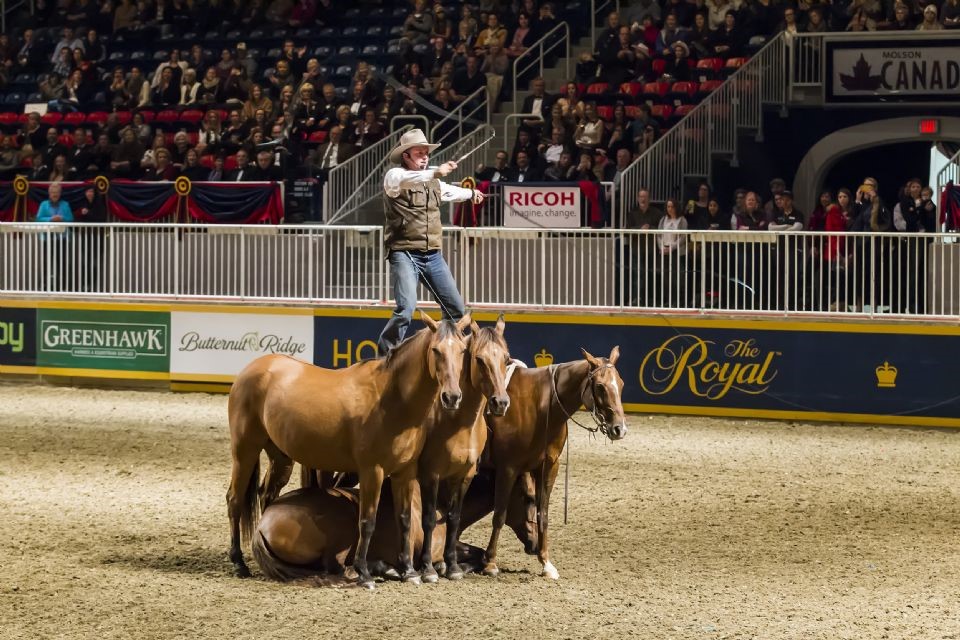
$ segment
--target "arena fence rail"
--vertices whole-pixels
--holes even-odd
[[[960,247],[955,234],[792,233],[715,231],[561,230],[486,228],[448,228],[443,239],[445,254],[468,305],[497,308],[632,311],[662,310],[692,313],[729,313],[786,316],[852,316],[955,321],[960,318]],[[87,298],[283,302],[322,304],[390,304],[390,276],[379,227],[276,227],[219,225],[0,223],[0,294]],[[429,306],[433,298],[422,288],[421,299]]]

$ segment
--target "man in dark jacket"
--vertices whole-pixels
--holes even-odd
[[[483,202],[483,193],[443,183],[438,179],[452,173],[458,166],[451,160],[437,167],[428,167],[430,152],[440,145],[429,143],[421,130],[413,129],[404,134],[389,156],[390,161],[402,166],[390,169],[384,177],[385,207],[385,245],[390,262],[396,306],[378,341],[379,354],[385,355],[405,338],[417,301],[417,282],[422,281],[436,298],[446,319],[460,320],[465,314],[464,303],[449,268],[441,253],[441,202],[455,202],[471,200],[477,205]]]

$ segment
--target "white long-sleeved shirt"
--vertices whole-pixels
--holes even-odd
[[[388,197],[395,198],[399,196],[401,189],[409,188],[423,183],[427,183],[435,178],[435,170],[429,169],[420,171],[410,170],[399,167],[389,169],[384,178],[384,190]],[[457,202],[473,199],[473,190],[449,184],[440,181],[441,202]]]

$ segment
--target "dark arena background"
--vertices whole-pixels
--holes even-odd
[[[0,592],[0,638],[335,637],[423,636],[513,638],[960,638],[960,391],[960,63],[960,3],[633,0],[629,2],[244,0],[4,2],[0,27]],[[239,372],[260,356],[278,354],[337,370],[377,358],[377,341],[394,304],[384,181],[390,154],[414,128],[436,144],[429,166],[457,165],[442,181],[484,194],[482,202],[441,202],[441,253],[474,320],[491,327],[502,313],[511,356],[538,370],[618,349],[616,391],[627,414],[627,436],[615,442],[586,430],[602,412],[574,414],[550,505],[552,581],[509,529],[500,537],[499,574],[417,585],[385,580],[370,593],[343,579],[273,583],[250,557],[252,580],[234,577],[226,502],[232,457],[227,394]],[[461,532],[460,540],[485,549],[492,529],[490,515]],[[433,292],[420,285],[419,308],[440,317]]]

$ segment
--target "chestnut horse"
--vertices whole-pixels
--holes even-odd
[[[487,431],[483,416],[485,405],[491,415],[504,416],[510,404],[505,380],[510,354],[503,336],[505,324],[501,314],[494,327],[481,327],[472,322],[468,348],[461,373],[460,385],[463,395],[461,405],[456,411],[445,411],[435,404],[425,421],[426,441],[418,462],[418,474],[422,505],[422,533],[423,539],[421,563],[422,578],[426,582],[435,582],[439,579],[432,558],[434,528],[436,524],[438,493],[443,497],[446,537],[444,557],[445,577],[454,580],[462,579],[463,573],[457,562],[457,543],[463,498],[476,472],[478,460],[486,444]]]
[[[512,400],[511,410],[502,417],[486,416],[492,433],[488,441],[489,460],[496,473],[496,491],[492,534],[486,552],[484,574],[494,576],[500,573],[496,563],[498,538],[505,521],[509,498],[518,477],[528,471],[534,479],[538,521],[538,558],[543,568],[542,575],[555,579],[560,577],[549,556],[548,518],[550,497],[559,467],[558,461],[567,439],[567,422],[582,405],[591,412],[601,432],[611,440],[618,440],[626,436],[627,426],[621,402],[623,382],[615,366],[619,353],[619,347],[614,347],[608,358],[597,358],[582,349],[585,359],[534,369],[517,368],[509,382],[508,391]]]
[[[252,539],[258,515],[257,486],[260,452],[266,450],[271,466],[262,495],[269,500],[288,482],[294,461],[319,470],[357,472],[360,480],[359,542],[354,566],[361,585],[372,589],[374,583],[368,571],[366,555],[376,523],[376,514],[384,477],[391,476],[394,500],[398,507],[400,539],[399,566],[407,578],[419,580],[409,552],[410,507],[416,484],[416,461],[424,442],[423,421],[439,394],[442,407],[452,411],[460,405],[461,393],[459,381],[467,344],[463,331],[471,322],[468,315],[456,323],[446,320],[438,323],[421,312],[426,327],[394,349],[386,357],[335,370],[320,368],[286,356],[270,355],[256,359],[239,374],[231,389],[228,406],[233,464],[227,498],[231,532],[230,556],[239,577],[250,576],[240,545],[241,527],[246,538]]]
[[[284,581],[317,578],[334,582],[353,561],[357,542],[354,530],[359,508],[358,491],[351,488],[320,488],[312,487],[286,493],[264,510],[253,540],[253,554],[263,574],[269,579]],[[368,560],[373,575],[397,578],[391,566],[399,552],[393,501],[385,486],[377,517],[378,522],[369,550]],[[532,498],[524,494],[524,488],[519,482],[510,498],[506,521],[529,552],[536,548],[536,512]],[[474,479],[462,502],[462,521],[466,528],[492,512],[494,496],[493,475],[492,470],[483,470]],[[420,528],[421,510],[420,493],[414,490],[411,535],[415,553],[420,556],[424,542]],[[434,513],[441,518],[436,526],[437,542],[432,545],[431,561],[443,568],[444,546],[442,542],[450,525],[442,519],[442,514]],[[461,544],[460,554],[468,570],[479,571],[483,566],[483,549]]]

